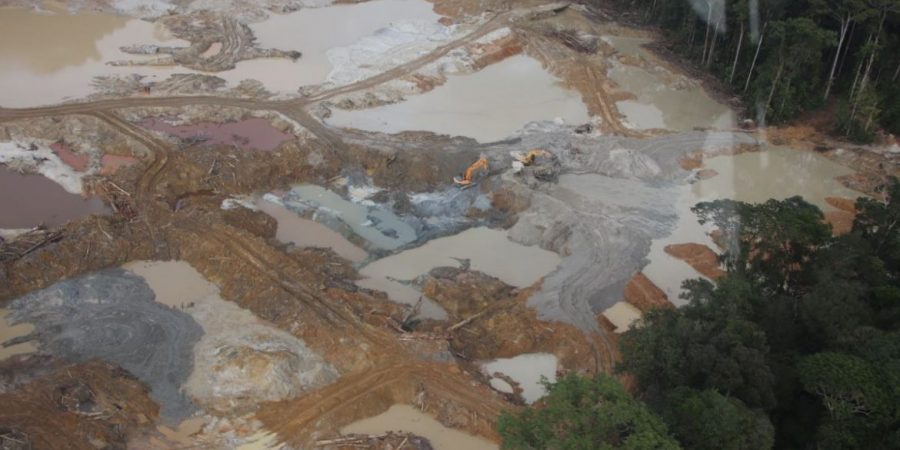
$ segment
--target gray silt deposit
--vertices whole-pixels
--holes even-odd
[[[572,128],[552,122],[532,122],[506,140],[484,144],[465,139],[419,133],[414,145],[402,143],[392,135],[343,131],[345,139],[386,153],[401,151],[414,155],[425,150],[438,151],[441,162],[474,161],[479,153],[488,157],[491,177],[487,190],[507,189],[528,203],[527,209],[518,213],[508,234],[511,240],[526,245],[534,245],[558,253],[562,259],[556,270],[544,277],[540,289],[528,301],[542,320],[561,320],[587,331],[597,330],[596,315],[622,300],[626,283],[647,265],[652,241],[672,234],[680,212],[675,207],[679,188],[695,180],[694,174],[681,167],[680,160],[692,152],[701,151],[707,156],[726,153],[738,146],[760,145],[754,135],[742,132],[714,131],[691,131],[641,139],[572,132]],[[444,185],[431,192],[410,193],[404,219],[428,226],[416,227],[419,237],[416,242],[398,250],[438,237],[457,233],[471,226],[504,224],[504,217],[487,217],[471,220],[466,213],[470,207],[479,209],[490,205],[480,186],[464,190],[451,185],[448,177]],[[511,169],[513,151],[522,152],[535,148],[550,150],[559,161],[553,181],[540,179],[528,170],[516,175]],[[384,141],[392,144],[390,149],[382,148]]]
[[[160,404],[162,417],[176,423],[191,414],[195,408],[191,401],[182,393],[181,386],[192,372],[193,347],[203,334],[202,328],[189,315],[155,301],[153,292],[142,278],[121,269],[110,269],[59,282],[49,287],[26,295],[9,304],[11,322],[31,322],[36,327],[33,335],[41,344],[43,350],[72,362],[81,362],[98,358],[119,365],[150,386],[152,398]]]

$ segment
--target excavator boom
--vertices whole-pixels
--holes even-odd
[[[463,177],[464,178],[454,177],[454,181],[456,184],[464,186],[469,185],[473,182],[474,176],[477,170],[483,169],[487,170],[489,167],[488,159],[486,157],[482,156],[474,163],[469,166],[466,170]]]

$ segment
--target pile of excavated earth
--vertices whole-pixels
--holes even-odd
[[[493,0],[384,0],[332,5],[329,0],[267,0],[259,2],[86,0],[64,4],[27,0],[0,0],[0,43],[35,26],[45,31],[30,44],[0,45],[0,308],[0,448],[284,448],[498,448],[498,414],[541,401],[540,377],[611,372],[617,359],[617,337],[650,309],[679,307],[684,279],[721,277],[716,230],[701,226],[689,208],[700,201],[728,198],[754,202],[800,195],[821,208],[836,234],[850,229],[856,196],[878,196],[884,181],[899,171],[897,142],[861,147],[835,141],[802,126],[757,130],[737,127],[743,110],[646,47],[657,35],[613,21],[614,13],[585,3]]]

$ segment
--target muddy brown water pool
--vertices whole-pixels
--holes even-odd
[[[670,301],[678,305],[686,303],[678,296],[682,293],[681,284],[685,279],[702,277],[699,273],[684,262],[665,253],[664,249],[666,245],[692,242],[706,245],[713,250],[718,249],[707,234],[710,230],[699,224],[696,215],[689,209],[699,202],[726,198],[755,203],[764,202],[769,199],[784,199],[798,194],[824,211],[835,209],[824,200],[828,196],[855,198],[864,195],[840,184],[835,178],[852,173],[851,170],[815,153],[783,147],[773,147],[765,151],[744,153],[733,156],[718,156],[704,160],[704,166],[717,172],[716,176],[679,189],[677,204],[679,218],[671,236],[653,241],[648,259],[652,262],[642,270],[646,276],[665,292]]]
[[[41,224],[48,226],[59,226],[71,220],[94,214],[105,214],[110,211],[98,197],[85,198],[68,192],[52,180],[40,175],[24,175],[0,165],[0,229],[11,229],[31,228]]]
[[[559,266],[560,258],[557,254],[537,247],[529,247],[510,240],[506,231],[481,227],[470,229],[456,235],[435,239],[419,247],[408,250],[374,261],[361,269],[360,274],[365,278],[357,282],[359,286],[386,292],[392,301],[414,305],[423,294],[405,282],[428,273],[432,268],[444,266],[457,267],[460,263],[459,259],[469,259],[472,270],[476,270],[498,278],[508,284],[518,287],[528,287]],[[437,319],[446,319],[446,312],[435,303],[424,297],[420,316]]]
[[[367,256],[366,252],[326,226],[318,222],[300,217],[295,213],[285,208],[282,204],[262,199],[255,199],[254,204],[258,209],[274,218],[277,222],[276,240],[286,243],[292,243],[300,247],[324,247],[332,249],[340,256],[354,262],[363,261]]]
[[[428,439],[435,450],[455,450],[459,449],[476,450],[495,450],[499,448],[496,444],[483,438],[471,435],[464,432],[447,427],[428,415],[409,405],[398,404],[392,406],[384,413],[355,422],[342,428],[340,433],[347,434],[371,434],[376,435],[391,431],[399,431],[411,433]]]
[[[2,345],[8,341],[15,338],[29,335],[34,330],[34,326],[28,323],[19,323],[15,325],[11,325],[7,318],[9,311],[5,309],[0,309],[0,361],[15,355],[31,353],[37,350],[37,346],[34,341],[30,341],[8,346]]]
[[[617,101],[616,105],[630,127],[636,129],[667,129],[677,131],[688,131],[696,127],[719,129],[726,129],[734,127],[736,119],[733,111],[727,106],[716,101],[696,81],[679,78],[662,67],[654,65],[652,70],[644,67],[637,67],[613,60],[608,75],[623,90],[633,94],[637,99]],[[650,39],[609,36],[604,36],[604,40],[614,47],[619,54],[649,60],[650,52],[642,46],[652,41]]]
[[[566,124],[577,125],[590,121],[587,109],[577,92],[562,87],[557,79],[546,71],[537,60],[519,54],[487,67],[473,74],[450,76],[445,84],[427,93],[409,98],[402,102],[369,109],[348,111],[335,109],[326,122],[334,126],[390,133],[413,130],[421,130],[450,135],[471,137],[481,142],[497,141],[508,136],[529,122],[561,118]]]
[[[172,45],[177,46],[188,45],[186,41],[172,38],[158,26],[149,22],[110,15],[86,13],[73,14],[44,12],[21,8],[0,8],[0,73],[0,107],[24,107],[57,103],[67,99],[83,97],[94,92],[93,82],[95,76],[140,73],[152,80],[164,79],[173,73],[191,72],[174,67],[116,67],[105,64],[112,61],[131,60],[153,57],[130,55],[123,52],[118,47],[137,44]]]
[[[337,5],[319,8],[304,8],[296,12],[282,15],[273,15],[263,22],[250,25],[260,47],[300,51],[303,56],[296,61],[281,59],[269,59],[239,62],[234,70],[226,74],[225,79],[235,80],[250,78],[258,80],[271,89],[293,92],[300,86],[318,84],[324,82],[333,68],[327,54],[330,49],[347,46],[395,22],[402,21],[422,21],[435,22],[441,17],[432,11],[432,4],[422,0],[375,0],[361,3]]]
[[[269,121],[261,118],[250,118],[234,122],[218,123],[205,122],[185,125],[174,125],[160,118],[146,118],[137,123],[143,127],[183,139],[203,139],[201,145],[228,145],[245,150],[257,150],[270,151],[275,149],[282,143],[292,138],[291,134],[283,132],[274,127]]]

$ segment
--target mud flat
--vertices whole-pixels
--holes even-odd
[[[237,80],[248,78],[259,80],[270,90],[294,92],[301,86],[324,83],[333,68],[327,54],[329,49],[347,46],[397,21],[415,21],[436,22],[440,17],[432,11],[432,5],[422,0],[376,0],[357,4],[337,5],[319,8],[305,8],[293,13],[282,15],[272,15],[265,21],[250,25],[260,47],[300,51],[304,55],[296,61],[281,59],[266,59],[239,62],[235,69],[223,75],[226,79]]]
[[[532,404],[546,394],[544,387],[540,382],[542,377],[546,377],[551,382],[556,381],[556,372],[558,363],[555,355],[547,353],[534,353],[532,354],[524,354],[511,358],[498,359],[482,364],[482,369],[486,375],[493,377],[493,374],[498,372],[507,376],[518,384],[523,391],[522,396],[528,404]]]
[[[499,447],[488,440],[446,427],[436,420],[413,407],[408,405],[399,404],[392,406],[385,412],[376,416],[358,421],[344,427],[340,430],[342,434],[380,434],[390,431],[401,431],[411,433],[428,439],[435,450],[450,450],[461,449],[484,450],[495,450]]]
[[[204,407],[222,412],[248,409],[260,402],[286,399],[331,382],[337,378],[337,371],[297,338],[259,319],[252,313],[220,298],[217,287],[206,280],[193,267],[182,261],[155,262],[142,261],[126,265],[127,269],[144,278],[155,294],[158,302],[177,308],[189,314],[202,328],[204,333],[193,350],[193,370],[184,386],[185,391],[198,403]]]
[[[336,193],[320,186],[312,185],[302,185],[294,187],[280,199],[285,207],[300,214],[310,212],[313,220],[338,230],[348,227],[355,234],[376,248],[391,250],[414,241],[417,237],[415,230],[408,224],[391,212],[371,204],[356,203],[345,199]]]
[[[279,202],[271,201],[262,198],[255,200],[254,204],[258,209],[274,218],[277,222],[276,240],[286,243],[292,243],[300,247],[324,247],[332,249],[340,256],[354,262],[359,262],[367,258],[367,253],[362,249],[352,243],[338,233],[324,225],[315,221],[303,218],[286,208]]]
[[[48,14],[20,8],[1,8],[0,13],[0,59],[4,62],[0,69],[0,85],[14,88],[0,89],[0,107],[24,107],[57,103],[67,99],[84,97],[95,91],[92,85],[95,76],[143,73],[150,80],[161,80],[176,72],[189,72],[171,67],[148,68],[116,67],[105,65],[109,61],[134,59],[135,57],[120,51],[119,46],[139,44],[168,45],[188,45],[186,41],[166,37],[153,23],[109,15],[84,13],[74,14]]]
[[[385,291],[392,301],[414,305],[422,294],[403,281],[410,281],[429,272],[432,268],[444,266],[458,266],[461,260],[469,260],[470,268],[498,278],[507,284],[518,287],[530,286],[555,269],[561,260],[557,254],[537,247],[529,247],[511,241],[505,231],[480,227],[470,229],[456,235],[432,240],[419,247],[386,257],[371,263],[361,269],[360,274],[366,278],[356,283],[362,287]],[[421,316],[443,319],[447,314],[435,304],[430,303],[422,306]]]
[[[717,175],[679,189],[679,195],[676,205],[679,217],[678,222],[671,235],[654,241],[648,258],[652,262],[642,270],[648,278],[665,292],[670,301],[677,305],[685,304],[678,296],[682,293],[681,284],[685,279],[703,277],[686,263],[665,253],[664,249],[667,245],[692,242],[706,245],[712,249],[718,249],[708,235],[711,230],[697,223],[697,218],[689,209],[699,202],[720,199],[733,199],[753,203],[764,202],[772,198],[784,199],[798,194],[827,213],[836,209],[825,201],[826,197],[841,197],[854,198],[864,195],[843,186],[834,178],[852,173],[850,169],[837,164],[815,153],[783,147],[772,147],[765,151],[743,153],[732,156],[722,155],[704,160],[704,168],[715,170]]]
[[[11,312],[8,318],[14,324],[29,322],[35,326],[34,335],[40,343],[41,350],[73,362],[84,362],[93,359],[102,359],[126,369],[151,387],[151,397],[160,403],[162,416],[175,424],[195,410],[193,404],[181,391],[181,386],[192,372],[192,349],[203,333],[202,328],[188,315],[154,301],[154,293],[141,278],[120,269],[111,269],[63,281],[15,300],[8,305]]]
[[[257,150],[270,151],[275,149],[282,143],[292,138],[290,134],[281,131],[276,128],[267,120],[260,118],[250,118],[234,122],[216,123],[205,122],[187,125],[173,125],[160,118],[147,118],[138,123],[143,127],[182,139],[190,139],[201,141],[201,145],[226,145],[245,150]]]
[[[481,142],[496,141],[508,136],[529,122],[561,118],[566,124],[577,125],[591,120],[578,92],[561,87],[558,80],[544,70],[539,62],[527,56],[520,55],[508,58],[472,74],[449,77],[446,83],[425,94],[411,97],[402,102],[370,109],[349,111],[335,109],[326,122],[334,126],[390,133],[413,130],[422,130],[451,135],[472,137]]]
[[[0,212],[0,229],[12,229],[31,228],[41,224],[52,227],[61,225],[71,220],[94,214],[104,214],[110,212],[101,200],[95,197],[85,198],[68,192],[52,180],[40,175],[24,175],[0,165]]]

